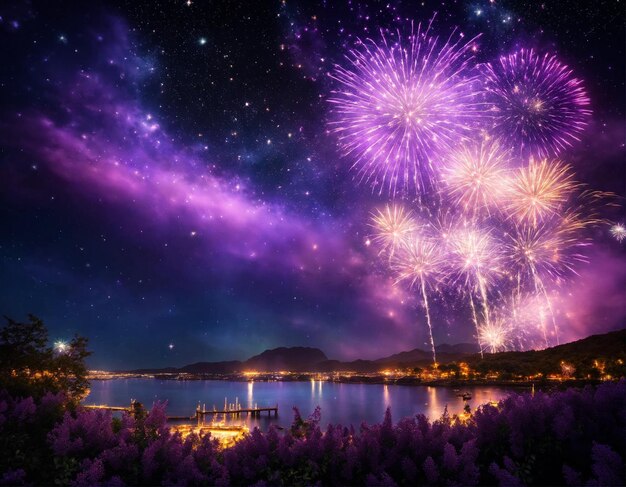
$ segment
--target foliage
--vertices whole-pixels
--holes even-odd
[[[61,350],[55,351],[48,343],[48,332],[42,320],[30,314],[27,322],[21,323],[6,317],[7,323],[0,330],[0,390],[5,390],[13,397],[31,397],[38,400],[48,393],[63,392],[68,399],[77,402],[85,395],[89,385],[85,360],[91,354],[87,350],[87,339],[77,335]]]
[[[512,395],[498,405],[479,408],[466,423],[445,415],[432,423],[423,415],[403,419],[394,425],[388,410],[382,423],[373,425],[362,424],[358,429],[336,425],[321,428],[319,408],[305,421],[296,409],[292,427],[282,432],[272,426],[266,434],[256,429],[231,448],[221,449],[210,435],[190,435],[185,438],[166,427],[165,404],[155,404],[147,416],[126,414],[115,420],[109,412],[79,409],[74,411],[56,409],[57,424],[51,425],[49,412],[61,404],[59,396],[48,396],[37,405],[32,399],[16,401],[6,398],[0,401],[0,484],[115,485],[524,485],[623,485],[626,448],[623,432],[626,428],[626,380],[562,392]]]
[[[62,393],[53,394],[49,392],[36,402],[32,397],[13,399],[5,392],[0,392],[0,485],[16,485],[21,484],[20,479],[37,479],[56,462],[53,452],[47,446],[47,435],[61,419],[67,404],[66,396]]]
[[[526,377],[541,374],[545,376],[562,373],[562,363],[568,363],[575,369],[575,377],[587,379],[596,379],[607,374],[613,378],[626,377],[626,329],[600,335],[596,335],[577,341],[539,351],[509,352],[486,354],[482,358],[477,355],[466,360],[470,366],[482,375],[492,372],[515,375]]]

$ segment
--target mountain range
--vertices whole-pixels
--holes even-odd
[[[592,367],[596,359],[603,357],[611,361],[620,360],[626,364],[626,329],[599,335],[595,335],[576,341],[541,350],[503,352],[490,354],[481,357],[477,345],[465,343],[454,345],[443,344],[436,347],[437,361],[441,364],[464,360],[478,369],[514,371],[526,374],[539,370],[550,372],[559,370],[561,363],[566,362],[574,365],[580,369]],[[202,374],[223,374],[240,373],[248,371],[271,372],[285,371],[298,372],[331,372],[352,371],[361,373],[378,372],[386,369],[420,367],[432,364],[431,352],[418,349],[402,352],[374,360],[358,360],[347,362],[329,359],[321,349],[306,347],[281,347],[265,351],[244,361],[200,362],[178,368],[144,369],[125,371],[140,374],[179,373]]]
[[[171,373],[212,374],[220,374],[239,373],[247,371],[275,372],[279,371],[306,372],[328,372],[339,371],[376,372],[386,368],[422,366],[432,362],[432,352],[419,349],[402,352],[375,360],[358,360],[347,362],[329,359],[324,352],[317,348],[305,347],[280,347],[273,349],[267,350],[244,361],[198,362],[178,368],[172,367],[156,369],[139,369],[126,372],[142,374]],[[478,352],[477,345],[463,343],[455,345],[443,344],[435,348],[438,361],[447,362],[455,361]]]

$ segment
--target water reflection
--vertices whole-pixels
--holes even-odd
[[[321,398],[322,397],[324,381],[312,379],[310,380],[311,384],[311,398],[314,399],[317,397]]]
[[[318,405],[321,409],[323,427],[328,423],[352,424],[358,426],[364,421],[370,424],[382,421],[386,407],[390,407],[394,422],[406,417],[422,413],[432,420],[440,418],[447,405],[449,414],[462,413],[464,403],[454,389],[444,387],[404,386],[381,384],[357,384],[328,382],[313,380],[307,382],[252,382],[206,381],[163,381],[151,379],[116,379],[105,381],[91,381],[91,392],[84,403],[90,404],[129,405],[131,398],[137,399],[149,408],[155,400],[167,400],[169,415],[192,416],[199,401],[210,409],[214,406],[221,410],[222,401],[229,403],[239,402],[239,398],[245,398],[248,407],[258,406],[263,407],[279,405],[279,418],[264,414],[259,417],[240,416],[237,420],[245,423],[250,427],[258,426],[264,429],[274,422],[284,427],[290,425],[293,419],[292,407],[297,407],[304,418],[310,415]],[[471,387],[462,389],[472,395],[470,403],[472,409],[482,403],[501,399],[510,393],[506,389],[491,387]]]
[[[254,407],[254,381],[249,381],[248,384],[247,393],[248,391],[247,399],[249,409],[250,408]]]
[[[436,387],[428,386],[427,389],[428,393],[428,397],[427,410],[425,413],[429,418],[437,418],[441,416],[446,408],[447,404],[441,404],[438,395],[438,388]]]

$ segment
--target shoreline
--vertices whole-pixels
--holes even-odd
[[[125,379],[145,379],[183,381],[216,381],[239,382],[306,382],[317,381],[332,383],[412,386],[444,387],[448,388],[479,387],[489,386],[522,389],[530,389],[534,387],[538,389],[572,387],[583,387],[587,385],[597,385],[607,381],[596,379],[543,379],[530,381],[522,380],[474,379],[454,379],[424,380],[414,377],[390,377],[383,375],[368,376],[362,375],[335,377],[324,376],[319,378],[318,374],[296,374],[288,376],[279,376],[275,374],[260,374],[254,377],[248,377],[237,374],[232,375],[212,374],[197,374],[192,375],[170,374],[115,374],[105,375],[99,374],[89,377],[89,381],[98,380],[103,381]]]

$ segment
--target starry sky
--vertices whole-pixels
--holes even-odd
[[[591,189],[626,195],[624,140],[625,125],[624,6],[620,1],[541,2],[483,1],[366,2],[346,1],[190,1],[78,2],[6,2],[0,9],[0,85],[3,95],[0,104],[0,313],[20,320],[32,312],[46,321],[52,339],[67,339],[77,332],[90,338],[92,368],[112,368],[179,365],[200,361],[242,359],[276,346],[315,346],[337,359],[376,358],[416,347],[428,349],[428,334],[411,292],[398,287],[377,263],[376,252],[367,246],[369,212],[389,199],[357,183],[327,126],[332,78],[327,75],[359,38],[376,37],[380,29],[399,29],[435,18],[433,28],[445,34],[456,26],[467,36],[481,35],[476,56],[482,63],[523,46],[556,53],[586,84],[594,117],[579,143],[562,155]],[[565,287],[561,327],[566,341],[622,327],[626,313],[623,291],[626,284],[625,249],[601,226],[595,229],[587,263]],[[437,343],[471,342],[473,329],[466,312],[442,301],[434,303],[433,321]],[[611,221],[623,221],[623,201],[603,215]]]

